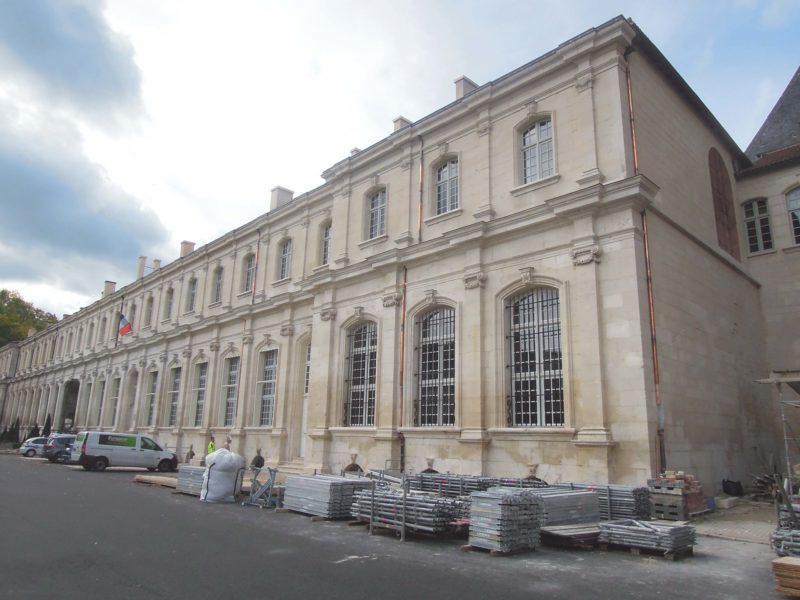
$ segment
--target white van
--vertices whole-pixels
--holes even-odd
[[[104,471],[107,466],[141,467],[153,471],[157,469],[162,472],[177,470],[178,459],[175,453],[163,449],[160,445],[150,438],[139,434],[129,433],[95,431],[79,432],[72,446],[71,462],[79,464],[86,470]]]

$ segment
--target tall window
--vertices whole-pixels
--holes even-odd
[[[744,223],[746,232],[748,247],[751,253],[770,249],[773,248],[769,219],[767,200],[763,198],[748,201],[743,205],[744,213]]]
[[[441,306],[426,313],[417,321],[417,402],[415,406],[415,426],[447,426],[455,424],[455,310]]]
[[[157,384],[158,372],[154,371],[150,372],[147,387],[146,397],[147,413],[147,425],[151,426],[154,425],[155,408],[157,391]]]
[[[292,239],[287,239],[280,243],[279,252],[278,280],[282,280],[288,278],[290,275],[292,252]]]
[[[552,127],[552,122],[550,118],[538,120],[525,129],[521,135],[521,150],[522,184],[531,183],[554,174],[554,161]]]
[[[197,289],[197,279],[193,277],[189,279],[187,289],[185,312],[190,313],[195,310],[195,306]]]
[[[709,171],[713,204],[714,208],[717,234],[719,247],[738,260],[740,258],[739,235],[737,224],[730,177],[724,160],[716,148],[711,148],[708,153]]]
[[[310,381],[311,361],[311,346],[310,341],[306,348],[305,366],[304,373],[304,395],[307,396],[309,392]]]
[[[794,244],[800,244],[800,188],[796,188],[787,193],[787,206],[791,225]]]
[[[255,272],[255,254],[248,254],[245,258],[243,264],[243,283],[242,290],[243,292],[252,291],[254,282]]]
[[[346,426],[369,426],[374,425],[376,389],[377,347],[377,325],[373,322],[366,322],[351,329],[348,335],[348,372],[346,401],[344,413]]]
[[[510,299],[506,305],[508,329],[508,370],[510,377],[507,407],[509,425],[523,427],[552,426],[562,426],[564,422],[563,386],[560,319],[559,312],[559,293],[555,288],[541,287],[520,294]]]
[[[436,185],[437,195],[436,214],[439,215],[458,209],[458,160],[452,159],[447,162],[438,168]]]
[[[223,281],[224,276],[224,272],[223,267],[217,267],[214,271],[213,276],[212,303],[218,303],[222,301]]]
[[[98,338],[98,343],[104,343],[106,340],[107,318],[103,317],[100,323]]]
[[[164,320],[172,318],[172,312],[174,297],[174,290],[170,287],[166,292],[163,313]]]
[[[83,329],[82,327],[78,330],[75,347],[76,350],[80,350],[82,344],[83,334]]]
[[[195,405],[194,426],[198,427],[202,425],[207,382],[208,363],[201,363],[196,366],[195,386],[193,392],[195,399]]]
[[[321,252],[321,260],[320,265],[325,265],[329,264],[330,256],[331,227],[331,222],[327,222],[322,228],[322,236],[321,243],[322,241]]]
[[[386,192],[384,188],[371,196],[369,200],[368,211],[368,239],[373,239],[381,236],[385,234],[385,230]]]
[[[87,338],[86,343],[86,348],[91,348],[93,344],[94,340],[95,325],[93,321],[89,326]],[[37,353],[38,355],[38,350]]]
[[[129,314],[130,313],[127,317],[127,319],[133,328],[135,326],[136,316],[136,305],[135,303],[131,303],[129,310]]]
[[[100,387],[98,400],[97,417],[96,423],[101,426],[101,420],[103,409],[104,397],[105,393],[106,381],[102,380],[100,383]]]
[[[153,308],[154,302],[152,297],[148,297],[145,305],[144,324],[145,327],[149,327],[151,325],[152,321]]]
[[[168,426],[175,426],[177,419],[177,415],[178,399],[180,390],[181,368],[177,367],[172,369],[172,374],[171,383],[168,394],[169,402]]]
[[[224,426],[232,426],[233,424],[236,411],[236,405],[239,370],[239,357],[231,357],[226,360],[226,379],[223,385],[223,394],[225,401]]]
[[[110,403],[111,407],[111,419],[109,424],[113,427],[116,423],[121,383],[121,378],[115,378],[112,383]]]
[[[260,395],[259,425],[264,426],[271,426],[273,421],[276,391],[277,367],[277,350],[270,350],[262,353],[260,378],[257,384]]]

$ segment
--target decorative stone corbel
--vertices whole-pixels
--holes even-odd
[[[218,341],[214,341],[210,343],[209,347],[212,352],[216,352],[219,351],[220,347],[220,343]]]
[[[535,99],[531,99],[529,102],[525,103],[526,113],[528,117],[533,117],[537,113],[538,109],[538,103]]]
[[[295,332],[295,329],[293,325],[287,324],[286,325],[282,325],[280,329],[280,335],[284,337],[286,337],[293,336]]]
[[[484,287],[487,276],[482,272],[478,272],[464,275],[463,281],[465,289],[473,289],[477,288]]]
[[[601,254],[601,250],[599,246],[595,244],[578,247],[572,249],[570,253],[572,258],[573,264],[577,266],[589,264],[593,262],[600,262],[599,255]]]
[[[273,345],[274,341],[272,337],[269,333],[264,333],[263,336],[263,340],[266,345]]]
[[[327,309],[323,309],[320,313],[320,319],[323,321],[329,321],[334,320],[337,312],[335,308],[329,308]]]
[[[362,319],[363,317],[364,308],[360,306],[356,306],[355,308],[354,306],[354,316],[358,319]]]
[[[576,77],[576,84],[575,82],[576,89],[579,93],[587,90],[593,88],[593,77],[591,73],[585,73]]]
[[[525,267],[520,269],[522,283],[529,284],[533,283],[533,278],[535,269],[532,267]]]
[[[438,149],[439,155],[440,157],[445,155],[449,150],[449,145],[447,142],[443,142],[438,145]]]
[[[491,129],[491,123],[489,119],[485,118],[486,119],[481,119],[477,122],[476,127],[476,131],[479,137],[483,137],[489,133]]]
[[[252,332],[248,332],[243,335],[242,340],[243,345],[248,345],[252,343],[254,339]]]
[[[383,306],[388,308],[389,307],[396,306],[400,304],[402,299],[402,294],[395,292],[383,296],[382,301]]]
[[[191,349],[187,349],[189,348],[182,350],[182,354],[183,358],[188,360],[191,357],[192,353]]]
[[[425,296],[425,302],[428,304],[433,304],[436,302],[437,296],[436,291],[435,289],[431,289],[424,292]]]

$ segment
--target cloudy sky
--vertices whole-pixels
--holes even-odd
[[[319,173],[348,155],[352,147],[366,147],[390,134],[395,116],[417,120],[454,99],[454,79],[463,74],[482,85],[547,52],[564,41],[619,14],[633,18],[684,77],[743,149],[747,146],[797,68],[800,57],[800,0],[611,1],[583,0],[215,0],[0,0],[0,288],[15,289],[37,306],[61,316],[97,300],[106,278],[123,286],[133,281],[139,255],[170,261],[177,257],[181,239],[204,244],[267,211],[270,188],[280,184],[300,194],[323,183]]]

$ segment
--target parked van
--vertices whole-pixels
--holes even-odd
[[[71,462],[80,464],[85,470],[103,471],[107,466],[142,467],[152,471],[157,469],[162,472],[177,470],[178,459],[175,453],[163,449],[160,445],[150,438],[139,434],[131,433],[93,431],[79,432],[72,446]]]

